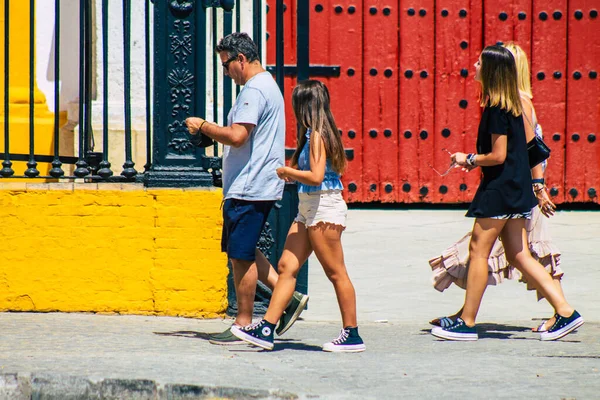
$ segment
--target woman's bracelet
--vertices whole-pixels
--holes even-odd
[[[471,153],[467,155],[466,160],[467,165],[471,166],[475,166],[475,164],[476,154]]]
[[[199,132],[202,133],[202,128],[205,123],[207,123],[206,119],[205,121],[202,122],[199,128]]]
[[[534,193],[536,193],[536,194],[544,190],[546,186],[542,183],[533,183],[532,188],[533,186]]]
[[[542,184],[542,186],[545,182],[544,178],[535,178],[533,179],[532,180],[532,184]]]

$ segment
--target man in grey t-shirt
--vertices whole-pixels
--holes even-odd
[[[256,286],[258,278],[272,290],[276,284],[278,275],[265,257],[256,246],[270,211],[276,201],[282,198],[284,183],[276,174],[276,169],[284,165],[285,120],[283,96],[273,78],[260,64],[257,46],[246,33],[233,33],[223,38],[216,47],[226,75],[232,78],[236,84],[243,86],[228,116],[228,125],[223,127],[196,117],[188,118],[186,123],[191,134],[201,133],[223,144],[223,192],[224,193],[222,251],[227,253],[232,265],[238,306],[238,313],[235,324],[240,326],[251,324]],[[278,327],[278,332],[287,330],[299,315],[300,307],[304,308],[308,296],[295,293],[294,298],[286,310],[287,318],[282,317],[285,326]],[[241,341],[228,330],[223,333],[211,336],[210,341],[215,344],[228,344]]]

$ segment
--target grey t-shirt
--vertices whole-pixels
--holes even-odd
[[[262,72],[251,78],[244,86],[240,92],[228,116],[228,125],[239,123],[253,124],[255,127],[246,142],[240,148],[224,145],[223,160],[223,191],[225,200],[231,198],[256,201],[273,200],[281,200],[285,182],[277,177],[276,169],[285,165],[285,125],[284,100],[279,88],[270,73]]]

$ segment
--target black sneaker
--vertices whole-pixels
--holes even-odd
[[[366,350],[366,347],[361,337],[359,336],[357,327],[348,327],[341,330],[340,335],[335,339],[323,345],[323,351],[330,352],[361,352]]]
[[[267,350],[272,350],[274,346],[273,342],[274,340],[274,330],[275,326],[264,319],[256,323],[243,327],[232,326],[231,331],[236,337],[246,342]]]
[[[439,338],[448,340],[465,341],[473,341],[478,340],[478,335],[475,327],[468,327],[461,318],[457,318],[450,326],[444,327],[432,327],[431,334]]]
[[[280,336],[284,334],[288,330],[289,330],[298,318],[304,309],[310,296],[295,291],[289,304],[282,315],[279,321],[279,325],[277,326],[276,331],[277,335]]]
[[[555,315],[556,320],[552,327],[546,331],[541,333],[540,340],[545,341],[549,341],[556,340],[565,336],[584,324],[584,320],[580,314],[575,310],[570,317],[563,317],[558,314]]]
[[[213,334],[209,334],[209,343],[217,345],[235,345],[244,344],[245,342],[233,335],[229,327],[227,330],[221,333]]]

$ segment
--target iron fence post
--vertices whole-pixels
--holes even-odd
[[[213,182],[212,176],[208,169],[218,167],[218,162],[206,157],[204,149],[193,145],[185,123],[185,118],[196,115],[203,116],[205,112],[206,80],[205,70],[206,12],[203,2],[188,0],[154,0],[154,69],[153,152],[152,165],[144,175],[144,184],[151,187],[179,187],[212,186]]]

